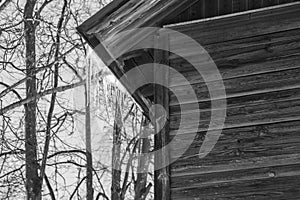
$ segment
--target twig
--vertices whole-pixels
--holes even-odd
[[[71,193],[70,200],[72,200],[72,199],[74,196],[76,192],[79,188],[82,183],[86,178],[86,175],[79,183],[76,187],[72,194]]]

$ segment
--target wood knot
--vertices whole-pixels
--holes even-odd
[[[168,175],[164,173],[160,173],[158,177],[158,179],[164,181],[169,179],[169,176]]]
[[[236,156],[240,156],[244,153],[239,149],[236,149],[235,154]]]
[[[272,171],[270,172],[268,172],[268,176],[271,178],[272,178],[276,177],[276,173]]]
[[[258,137],[263,137],[268,135],[269,133],[269,131],[266,127],[262,126],[263,127],[259,127],[256,129]]]

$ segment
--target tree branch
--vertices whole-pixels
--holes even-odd
[[[85,176],[79,183],[76,187],[72,194],[71,193],[70,200],[72,200],[72,199],[74,196],[76,192],[79,188],[82,183],[87,177]]]
[[[51,136],[51,126],[52,116],[54,111],[56,96],[56,92],[55,90],[52,94],[51,99],[49,110],[47,118],[46,133],[45,143],[44,146],[43,157],[40,172],[40,177],[41,183],[40,187],[42,187],[46,168],[47,159],[49,148]],[[56,45],[55,60],[57,61],[58,59],[60,47],[60,37],[62,29],[63,19],[64,21],[64,14],[66,10],[67,4],[67,0],[64,0],[64,4],[61,12],[61,16],[58,23],[57,27],[58,29],[56,39]],[[53,89],[56,89],[58,86],[59,69],[58,62],[54,65],[54,84]]]
[[[11,91],[16,95],[19,100],[22,100],[22,98],[16,90],[12,89]],[[11,87],[7,84],[2,82],[0,82],[0,83],[0,84],[6,87],[7,88]]]
[[[5,0],[7,1],[3,1],[5,2],[1,4],[0,7],[0,12],[6,8],[9,4],[10,2],[11,4],[12,0]]]
[[[34,74],[36,74],[51,67],[55,64],[61,59],[62,59],[68,54],[72,52],[73,50],[79,46],[79,44],[74,46],[68,50],[63,54],[61,56],[60,55],[58,60],[51,63],[47,65],[36,69]],[[26,77],[20,80],[9,87],[0,93],[0,98],[1,98],[11,91],[13,89],[25,82],[27,80],[33,77],[29,76],[26,76]]]
[[[52,200],[56,200],[54,192],[49,180],[46,174],[44,175],[46,176],[44,176],[46,184],[50,194],[50,196]]]
[[[68,90],[73,89],[80,86],[84,85],[86,83],[83,81],[81,81],[76,83],[64,86],[59,87],[46,90],[37,94],[36,95],[29,98],[23,99],[19,101],[9,105],[0,110],[0,115],[2,115],[11,110],[21,106],[30,102],[34,100],[38,99],[42,97],[54,93],[52,92],[60,93],[58,92],[63,92]]]

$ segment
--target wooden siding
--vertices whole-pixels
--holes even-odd
[[[164,24],[169,24],[188,21],[208,18],[223,15],[245,11],[255,9],[272,6],[281,4],[290,3],[298,0],[199,0],[177,16],[168,21],[165,20]]]
[[[171,158],[178,158],[171,166],[171,199],[289,199],[300,199],[300,14],[300,3],[295,5],[275,9],[236,15],[228,17],[188,24],[169,27],[190,36],[199,42],[210,54],[216,63],[223,78],[227,94],[227,116],[224,129],[218,142],[210,154],[201,160],[198,155],[200,147],[206,135],[210,118],[211,103],[207,87],[200,75],[187,61],[176,55],[170,55],[170,65],[183,74],[193,87],[199,100],[195,102],[189,99],[187,87],[181,77],[170,71],[170,87],[180,95],[184,101],[180,106],[174,94],[170,92],[170,136],[174,135],[180,123],[184,123],[184,128],[174,140],[170,153]],[[170,51],[189,45],[170,34]],[[201,61],[194,50],[190,48],[190,52],[181,52],[187,57],[205,65],[205,61]],[[194,138],[192,145],[180,156],[181,146]],[[191,132],[195,127],[200,129],[193,138],[195,133]],[[195,112],[200,112],[200,119],[196,118]],[[181,115],[185,115],[186,121],[182,121]],[[218,124],[211,129],[219,129]],[[259,2],[253,0],[253,4]],[[212,71],[211,76],[215,77]]]

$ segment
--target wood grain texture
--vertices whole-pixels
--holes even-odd
[[[200,0],[185,10],[180,13],[179,15],[175,16],[169,20],[166,20],[165,23],[168,24],[183,22],[187,22],[193,20],[201,19],[205,19],[210,17],[214,17],[227,14],[236,13],[248,10],[255,9],[277,5],[279,4],[292,2],[292,0],[279,2],[279,0]]]
[[[233,5],[232,4],[232,0],[220,0],[219,3],[219,15],[223,15],[227,14],[232,13],[233,9],[232,10]]]
[[[293,54],[291,55],[278,56],[273,58],[269,58],[262,61],[257,61],[242,63],[237,60],[228,61],[223,63],[217,63],[218,68],[221,75],[224,80],[243,77],[252,75],[256,75],[273,72],[280,71],[288,69],[292,69],[300,67],[300,54]],[[203,83],[204,80],[197,70],[190,64],[183,61],[179,64],[172,65],[177,68],[176,72],[180,72],[181,75],[172,71],[170,73],[170,87],[175,87],[184,85],[187,80],[189,84]],[[204,71],[208,74],[211,74],[212,80],[214,76],[213,70],[209,71],[208,70]],[[180,76],[183,75],[184,77]]]
[[[144,36],[147,37],[147,33],[140,35],[136,35],[137,31],[127,39],[116,37],[118,33],[134,28],[155,26],[170,16],[175,16],[181,12],[182,10],[195,3],[197,0],[168,0],[164,1],[156,0],[151,1],[145,0],[130,0],[117,10],[113,13],[107,16],[100,22],[87,31],[87,34],[95,34],[99,41],[106,41],[106,46],[110,49],[114,49],[115,47],[122,48],[127,48],[136,44],[143,40]]]
[[[155,80],[157,81],[154,88],[154,103],[163,107],[165,112],[163,112],[157,107],[154,114],[155,118],[154,124],[155,130],[154,142],[156,152],[155,155],[155,168],[154,175],[155,187],[154,191],[155,195],[155,199],[167,200],[170,199],[170,180],[169,161],[170,157],[169,155],[170,151],[167,145],[169,141],[169,122],[168,118],[169,114],[169,97],[167,87],[168,89],[169,75],[168,70],[157,65],[158,63],[168,65],[168,61],[169,53],[166,51],[162,51],[158,49],[169,49],[169,39],[168,35],[163,32],[158,32],[158,34],[155,38],[154,62],[155,70],[153,71]],[[163,83],[164,87],[163,87],[157,83]]]
[[[226,89],[226,94],[227,98],[242,96],[260,93],[270,92],[276,90],[281,90],[280,88],[294,87],[298,87],[300,82],[300,67],[295,69],[291,69],[250,76],[224,80],[223,82]],[[219,90],[218,86],[221,82],[219,80],[210,82],[193,84],[190,86],[185,85],[172,88],[173,91],[176,92],[176,97],[174,93],[170,94],[170,106],[179,104],[177,98],[181,98],[181,104],[191,103],[195,101],[194,99],[191,99],[191,92],[193,92],[197,95],[198,101],[204,101],[213,100],[210,96],[207,85],[210,85],[212,91],[217,91]],[[219,98],[225,98],[221,96],[219,97],[215,97],[214,99]],[[193,91],[189,89],[192,85]]]
[[[217,144],[211,153],[206,158],[202,159],[197,158],[199,153],[199,149],[207,132],[201,131],[196,134],[185,134],[176,136],[172,144],[172,151],[171,156],[174,158],[178,158],[182,149],[180,148],[194,138],[194,142],[190,147],[180,158],[175,166],[183,166],[181,164],[189,162],[189,159],[199,160],[206,165],[212,164],[223,163],[229,160],[251,158],[255,157],[270,156],[286,154],[300,153],[300,134],[296,131],[300,129],[300,124],[298,120],[278,123],[264,124],[231,129],[224,129],[220,138]]]
[[[295,53],[295,54],[277,56],[273,57],[268,57],[264,59],[258,60],[253,59],[253,61],[245,62],[241,59],[223,59],[223,61],[217,61],[216,64],[218,68],[219,72],[224,80],[243,77],[252,75],[256,75],[273,72],[280,71],[287,69],[292,69],[300,67],[300,54]],[[189,84],[203,83],[204,81],[201,75],[194,66],[187,62],[182,60],[177,63],[171,63],[172,67],[176,69],[176,73],[172,70],[170,73],[170,88],[185,85],[187,80]],[[209,75],[210,80],[219,80],[215,74],[214,70],[209,71],[210,68],[200,71],[208,75]],[[206,63],[203,65],[210,65],[213,63]]]
[[[183,200],[187,199],[200,200],[227,199],[225,200],[240,199],[238,200],[246,199],[250,199],[255,200],[260,199],[267,200],[271,199],[278,200],[287,199],[296,200],[300,198],[300,184],[299,180],[300,176],[298,171],[290,173],[290,176],[286,176],[275,178],[270,178],[254,180],[237,181],[233,183],[223,183],[217,184],[213,187],[211,186],[199,188],[187,188],[180,190],[179,188],[178,190],[172,189],[172,199],[178,199]]]
[[[296,176],[300,174],[300,164],[295,164],[293,165],[287,165],[275,166],[259,168],[248,169],[244,169],[233,171],[213,173],[208,174],[204,174],[185,176],[173,177],[172,182],[172,187],[174,190],[178,190],[190,188],[200,187],[200,188],[204,187],[213,186],[212,187],[217,185],[226,183],[231,184],[235,184],[236,182],[247,181],[252,181],[264,179],[271,179],[277,177],[277,178],[281,177]]]
[[[210,1],[205,1],[205,16],[206,18],[216,16],[218,16],[218,0],[208,0]]]
[[[296,6],[291,9],[284,9],[279,12],[271,12],[257,13],[224,19],[218,19],[197,24],[172,27],[176,30],[182,31],[202,43],[216,64],[222,76],[227,95],[227,115],[224,128],[218,141],[211,152],[204,158],[199,159],[199,151],[204,142],[205,138],[214,138],[213,131],[220,129],[221,125],[218,120],[209,128],[211,113],[211,101],[217,102],[224,97],[218,96],[211,99],[208,89],[208,85],[215,86],[213,90],[218,91],[218,80],[213,72],[208,73],[210,82],[206,82],[190,63],[177,55],[171,55],[170,60],[172,67],[186,77],[197,97],[197,101],[189,99],[191,92],[183,78],[174,73],[170,73],[170,85],[173,92],[170,92],[170,134],[172,138],[170,157],[176,160],[171,166],[171,189],[172,199],[257,199],[300,199],[300,70],[300,32],[299,15],[300,7]],[[202,65],[210,64],[205,57],[201,60],[194,48],[189,51],[181,51],[182,55]],[[171,37],[171,50],[184,46],[188,48],[190,44],[182,42],[180,38]],[[273,3],[262,0],[249,2],[248,6],[263,6]],[[193,143],[186,150],[185,147],[192,139]],[[181,122],[183,128],[177,131]],[[217,106],[213,109],[222,109]],[[178,99],[183,99],[179,104]]]
[[[299,28],[300,22],[299,10],[300,4],[295,4],[288,7],[259,11],[255,11],[247,13],[243,13],[236,15],[223,17],[214,19],[201,21],[189,24],[176,25],[167,27],[181,32],[189,36],[198,41],[201,45],[205,45],[214,43],[227,41],[234,40],[251,37],[289,30]],[[174,38],[174,40],[171,39],[171,43],[178,41],[178,38]]]
[[[254,94],[255,95],[248,95],[239,97],[227,98],[227,108],[230,109],[238,109],[236,108],[244,109],[250,106],[261,105],[261,104],[272,103],[280,102],[288,100],[295,100],[300,99],[300,86],[297,88],[293,88],[280,90],[276,90],[271,92]],[[203,113],[209,111],[211,108],[211,101],[200,101],[195,103],[176,105],[170,107],[170,115],[172,116],[174,115],[187,114],[195,112],[199,112]],[[216,109],[220,109],[217,104]],[[218,102],[218,100],[214,101]]]
[[[276,50],[276,46],[279,46],[285,43],[288,45],[285,49],[293,48],[292,44],[299,41],[299,35],[300,29],[294,29],[296,30],[286,31],[279,33],[270,34],[266,36],[259,36],[251,38],[243,39],[211,45],[204,45],[205,50],[209,53],[214,60],[217,60],[224,57],[237,55],[238,51],[242,54],[250,52],[254,52],[258,50],[265,50],[270,53]],[[181,41],[184,43],[178,42],[173,44],[171,49],[178,49],[183,47],[191,48],[185,39]],[[192,48],[190,50],[181,52],[184,58],[191,56],[195,56],[196,53],[199,56],[202,56],[201,52],[194,52]],[[172,55],[170,59],[173,59]],[[172,61],[176,63],[176,60]]]
[[[227,116],[225,122],[224,129],[241,127],[261,124],[265,124],[284,121],[291,120],[299,119],[300,107],[300,102],[298,98],[294,100],[288,100],[269,103],[265,103],[240,107],[232,108],[227,108]],[[184,124],[184,128],[183,126],[178,133],[175,131],[171,131],[170,135],[179,134],[185,134],[198,129],[199,131],[214,130],[220,129],[223,119],[214,118],[215,122],[211,124],[210,129],[209,126],[212,120],[210,119],[211,115],[210,111],[200,112],[200,120],[198,117],[197,110],[192,113],[185,113],[178,115],[174,115],[170,116],[170,130],[177,130],[179,127],[179,123]]]

